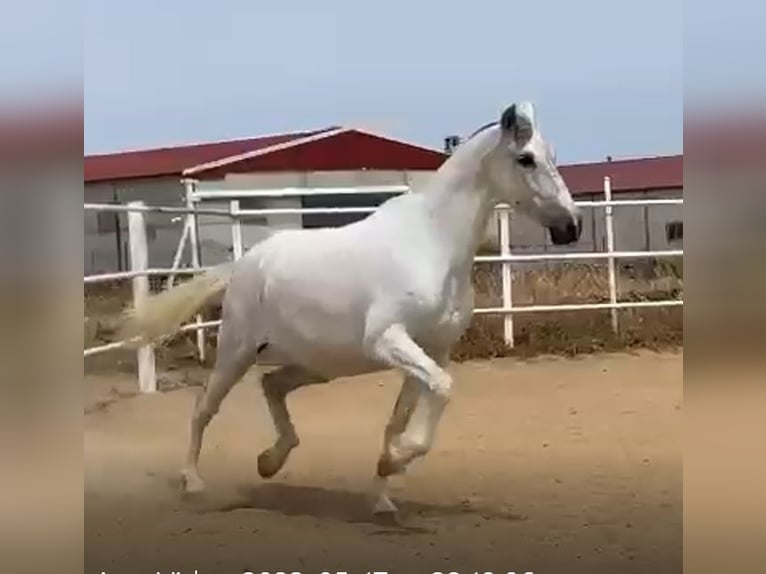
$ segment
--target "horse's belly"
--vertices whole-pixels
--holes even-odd
[[[306,369],[329,378],[358,375],[376,371],[382,369],[381,365],[364,354],[360,348],[328,344],[322,341],[308,340],[300,336],[292,337],[286,337],[282,335],[269,342],[270,352],[266,360],[274,364],[297,364]]]
[[[335,316],[326,316],[316,310],[306,310],[302,313],[289,312],[285,314],[279,313],[270,314],[269,328],[266,338],[272,350],[271,356],[280,363],[295,363],[313,372],[331,378],[367,373],[381,369],[380,365],[365,354],[363,348],[363,328],[352,323],[350,319],[339,314]]]

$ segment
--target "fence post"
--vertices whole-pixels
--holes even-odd
[[[189,229],[189,238],[191,253],[191,259],[192,267],[196,269],[200,268],[200,264],[199,243],[197,231],[197,219],[195,213],[188,213],[187,218]],[[205,331],[204,327],[199,326],[196,330],[197,344],[200,362],[204,363],[206,356],[205,335]],[[190,179],[184,179],[186,198],[186,207],[190,209],[195,209],[194,194],[194,181]],[[202,316],[197,313],[195,321],[198,326],[203,322]]]
[[[232,217],[231,221],[232,243],[233,257],[235,261],[241,258],[243,254],[242,227],[240,217]],[[233,216],[239,212],[240,206],[240,201],[235,199],[230,202],[230,210]]]
[[[180,264],[187,238],[189,234],[189,222],[188,217],[184,219],[184,224],[181,237],[175,252],[171,268],[174,271],[167,277],[166,284],[166,289],[170,289],[173,285],[175,280],[175,271],[180,268]]]
[[[131,271],[146,271],[148,267],[148,251],[145,216],[144,212],[136,211],[128,211],[128,235]],[[139,387],[141,393],[154,393],[157,389],[154,347],[150,343],[137,349],[137,356]],[[149,277],[145,275],[139,275],[132,278],[133,302],[135,309],[143,306],[150,293]],[[129,207],[143,207],[145,202],[139,201],[129,202]]]
[[[511,256],[510,241],[510,214],[508,208],[503,208],[498,211],[499,223],[500,254],[503,256]],[[512,307],[512,276],[511,263],[507,261],[502,263],[502,286],[503,308],[508,309]],[[514,347],[514,338],[513,313],[504,313],[504,339],[506,344],[510,347]]]
[[[614,334],[617,335],[619,331],[618,320],[618,311],[616,307],[617,297],[617,283],[615,267],[615,259],[612,254],[615,252],[614,239],[613,210],[613,205],[606,204],[605,209],[605,226],[606,232],[607,250],[609,254],[608,261],[608,274],[610,303],[612,306],[610,310],[611,316],[611,324]],[[604,177],[604,191],[605,199],[608,203],[612,201],[611,185],[611,180],[609,176]]]

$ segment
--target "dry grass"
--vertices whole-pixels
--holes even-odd
[[[514,314],[514,349],[509,349],[503,341],[503,316],[477,316],[455,350],[454,359],[459,360],[515,355],[530,356],[544,354],[573,355],[603,351],[637,348],[661,349],[680,347],[683,342],[683,313],[680,307],[618,310],[619,333],[615,336],[611,326],[611,314],[609,310],[526,313]],[[609,302],[607,265],[567,264],[514,271],[513,298],[515,306]],[[625,266],[618,268],[618,300],[627,301],[658,300],[680,297],[683,285],[682,269],[671,265],[657,265],[638,268]],[[474,273],[477,307],[502,306],[501,270],[496,266],[478,268]]]
[[[603,351],[639,348],[660,349],[675,348],[683,345],[683,313],[681,307],[623,310],[618,312],[620,330],[618,336],[612,332],[609,311],[587,311],[524,313],[514,315],[515,346],[510,350],[503,341],[503,317],[490,315],[477,316],[454,351],[453,358],[457,361],[504,356],[533,356],[542,354],[573,355]],[[607,264],[586,265],[565,263],[535,268],[514,267],[513,305],[608,302]],[[683,265],[652,264],[639,267],[622,266],[618,269],[619,299],[636,301],[666,299],[680,296],[683,285]],[[86,347],[113,341],[120,313],[130,299],[130,283],[86,286],[85,304],[86,314]],[[196,364],[197,358],[194,333],[185,333],[172,339],[157,351],[158,367],[167,369]],[[477,307],[502,306],[501,268],[496,265],[479,265],[474,272]],[[86,361],[88,369],[134,370],[134,352],[125,350],[92,357]],[[209,331],[210,353],[208,363],[214,359],[215,331]],[[219,309],[211,307],[203,313],[207,319],[217,318]]]

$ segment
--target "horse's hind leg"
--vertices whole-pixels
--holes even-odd
[[[256,351],[242,344],[234,326],[224,320],[219,333],[218,352],[214,368],[202,392],[198,394],[191,420],[189,442],[185,465],[182,474],[184,490],[188,493],[199,492],[204,489],[204,483],[199,475],[198,464],[205,429],[218,411],[222,402],[234,385],[240,380],[255,361]]]
[[[314,375],[297,366],[285,366],[265,374],[262,379],[262,387],[277,435],[275,443],[261,453],[258,457],[258,471],[261,477],[269,478],[275,475],[284,465],[290,453],[299,443],[299,438],[296,432],[289,413],[286,402],[287,394],[301,387],[329,382],[326,378]]]

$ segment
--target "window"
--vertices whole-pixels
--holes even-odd
[[[683,222],[679,221],[673,221],[666,223],[666,237],[668,242],[679,241],[683,239]]]

